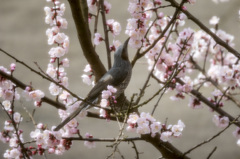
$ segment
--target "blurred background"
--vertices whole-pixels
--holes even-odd
[[[44,23],[45,13],[43,7],[51,4],[43,0],[0,0],[0,47],[34,68],[37,69],[35,62],[45,71],[49,60],[48,50],[52,47],[47,45],[47,39],[45,32],[49,26]],[[221,130],[214,125],[212,121],[213,113],[206,107],[200,110],[193,110],[187,107],[188,100],[178,102],[174,102],[169,99],[169,96],[174,94],[167,93],[160,102],[154,117],[163,123],[168,118],[168,124],[176,124],[180,118],[186,125],[182,138],[178,139],[174,139],[172,143],[180,150],[184,152],[199,143],[211,137]],[[240,50],[239,44],[240,36],[240,25],[238,11],[240,8],[240,0],[231,0],[227,3],[222,3],[216,4],[209,0],[197,0],[196,5],[186,5],[190,12],[206,25],[210,28],[209,19],[216,14],[220,19],[219,28],[235,36],[236,49]],[[69,89],[84,98],[91,88],[83,83],[81,77],[84,68],[87,63],[83,56],[81,48],[79,44],[75,27],[67,1],[65,1],[66,8],[65,17],[68,22],[68,30],[61,30],[70,37],[70,49],[67,55],[70,61],[70,67],[66,69],[69,79]],[[232,134],[236,127],[232,125],[229,129],[216,139],[192,152],[189,157],[196,159],[206,158],[216,145],[217,149],[211,158],[215,159],[235,159],[240,158],[240,149],[236,144],[236,140]],[[97,143],[96,149],[89,149],[83,146],[83,142],[74,142],[71,149],[62,156],[47,155],[47,158],[59,159],[70,158],[80,158],[84,159],[99,158],[105,158],[112,152],[112,148],[106,148],[107,145],[111,145],[111,143]],[[82,135],[88,132],[97,138],[116,137],[119,132],[119,128],[116,122],[86,118],[80,121],[80,130]],[[112,8],[106,18],[118,20],[122,25],[122,34],[116,38],[123,41],[128,37],[123,33],[130,15],[127,10],[128,5],[128,1],[116,0],[107,0],[112,4]],[[146,60],[142,58],[137,63],[134,68],[132,78],[130,84],[125,93],[129,100],[133,93],[138,93],[144,82],[148,73]],[[43,90],[49,97],[48,89],[49,83],[20,65],[18,63],[16,69],[14,76],[26,84],[32,83],[34,88]],[[34,117],[37,123],[42,122],[48,124],[49,127],[56,125],[60,122],[57,110],[47,104],[43,104],[42,108],[36,110]],[[33,102],[24,102],[23,98],[17,105],[16,109],[22,113],[24,120],[20,128],[24,130],[24,138],[28,140],[30,131],[34,129],[34,125],[30,121],[29,117],[23,107],[27,108],[30,113],[34,109]],[[136,142],[138,151],[141,152],[140,158],[158,158],[162,156],[153,146],[143,141]],[[128,159],[135,158],[135,153],[130,143],[122,143],[119,148],[122,154]],[[0,54],[0,65],[4,66],[8,69],[13,60],[1,53]],[[151,80],[151,85],[148,89],[142,101],[150,96],[159,88],[155,82]],[[101,45],[96,48],[100,58],[104,61],[106,66],[105,46]],[[229,103],[225,107],[228,112],[234,115],[240,114],[240,111]],[[139,110],[141,111],[150,112],[157,101],[153,101]],[[0,114],[0,130],[2,130],[4,121],[8,118],[1,109]],[[4,153],[8,146],[0,142],[0,157]],[[191,22],[186,22],[189,26],[196,30],[200,29]],[[167,14],[172,15],[173,10],[163,9],[162,11]],[[129,54],[132,58],[136,50],[130,48]],[[125,135],[134,136],[137,134],[125,133]],[[117,153],[116,158],[121,158]],[[33,158],[44,158],[42,156]]]

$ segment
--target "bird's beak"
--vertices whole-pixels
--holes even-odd
[[[126,49],[128,48],[128,43],[130,39],[130,36],[124,43],[123,48],[127,48]]]
[[[122,50],[122,56],[121,54],[122,58],[122,59],[126,60],[130,60],[128,58],[128,43],[130,39],[130,37],[124,42]]]

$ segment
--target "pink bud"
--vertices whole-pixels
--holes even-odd
[[[14,63],[13,62],[10,66],[11,70],[12,73],[15,69],[16,68],[16,64]]]
[[[186,6],[182,6],[182,8],[185,12],[187,9],[187,7]]]

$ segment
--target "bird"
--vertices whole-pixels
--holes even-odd
[[[118,47],[114,54],[114,62],[112,67],[104,74],[90,91],[87,96],[76,110],[65,119],[56,127],[55,126],[54,131],[58,131],[70,121],[76,117],[82,110],[90,109],[92,105],[88,104],[95,102],[98,98],[101,95],[102,91],[106,89],[108,85],[110,85],[116,88],[117,92],[114,94],[116,99],[122,94],[128,85],[130,81],[132,73],[132,66],[129,60],[128,53],[128,43],[130,38],[128,38],[122,45]]]

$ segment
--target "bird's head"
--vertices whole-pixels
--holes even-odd
[[[128,54],[128,43],[130,38],[128,38],[124,43],[125,44],[121,44],[123,45],[119,46],[117,50],[114,54],[114,61],[116,62],[120,60],[122,60],[129,61]]]

